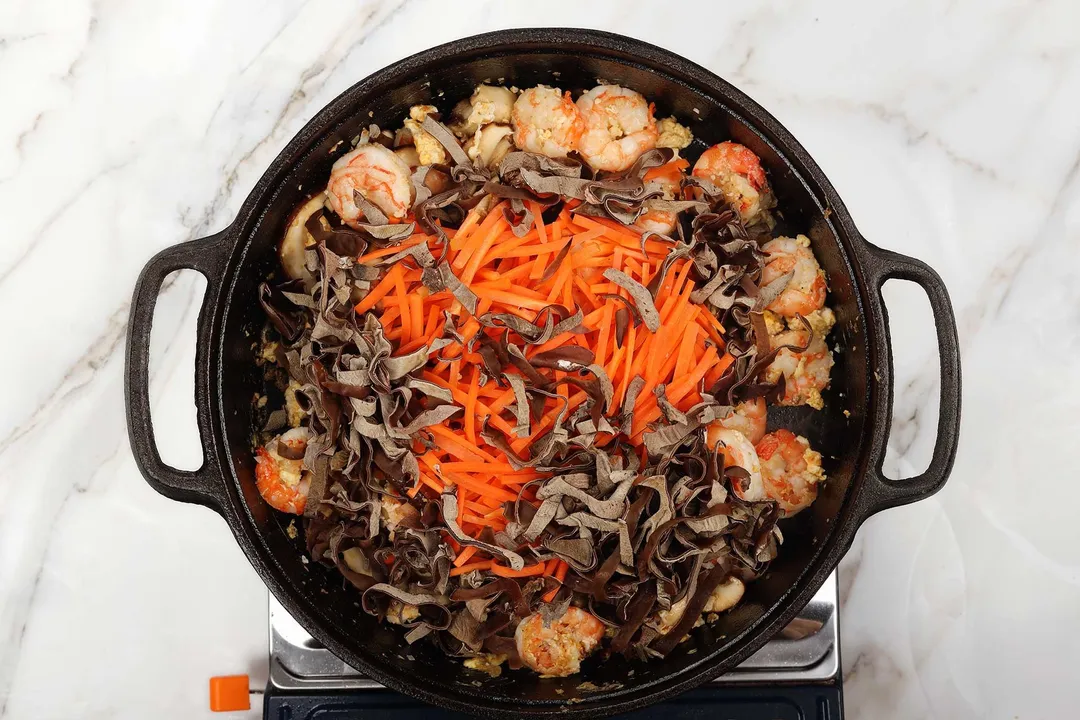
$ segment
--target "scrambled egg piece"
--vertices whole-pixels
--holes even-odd
[[[437,108],[430,105],[417,105],[410,108],[410,119],[404,121],[404,126],[410,133],[420,161],[421,165],[434,164],[444,164],[447,160],[447,153],[441,144],[431,135],[422,129],[421,124],[428,115],[437,112]]]
[[[826,480],[826,475],[822,466],[822,457],[819,451],[812,450],[808,444],[803,454],[803,459],[806,464],[806,473],[810,475],[813,483],[819,483]]]
[[[785,325],[782,318],[774,312],[766,310],[763,313],[765,324],[769,335],[777,335],[785,330]]]
[[[405,604],[395,600],[391,600],[386,617],[387,622],[398,625],[403,625],[417,619],[420,615],[418,607],[414,605]]]
[[[506,655],[486,653],[473,658],[469,658],[464,661],[464,666],[469,669],[475,670],[486,673],[492,677],[500,677],[502,670],[501,665],[507,659]]]
[[[276,353],[280,345],[277,341],[269,341],[262,345],[260,353],[260,359],[263,361],[272,363],[276,362]]]
[[[406,518],[415,514],[417,510],[407,503],[398,501],[386,496],[382,496],[380,503],[380,513],[382,522],[389,531],[390,538],[393,540],[395,528]]]
[[[677,149],[682,149],[687,147],[693,140],[693,136],[690,130],[686,127],[678,123],[674,117],[661,119],[657,124],[659,135],[656,145],[659,147],[667,147]]]
[[[815,311],[806,317],[814,334],[823,338],[828,335],[835,324],[836,320],[834,312],[827,306]]]
[[[285,399],[285,407],[287,414],[288,422],[291,427],[298,427],[302,425],[304,420],[308,414],[300,405],[297,399],[297,391],[302,387],[291,378],[287,387],[284,393]]]

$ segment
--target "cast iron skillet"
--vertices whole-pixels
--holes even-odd
[[[442,706],[489,717],[601,716],[642,707],[693,687],[736,666],[794,618],[840,560],[861,523],[879,510],[926,498],[942,488],[954,461],[959,431],[960,367],[955,323],[948,294],[939,276],[923,262],[873,246],[860,235],[832,185],[796,140],[764,108],[712,73],[670,52],[633,39],[589,30],[536,29],[497,32],[458,40],[405,59],[359,82],[327,106],[286,146],[252,191],[232,225],[218,233],[167,249],[149,261],[138,280],[132,305],[127,349],[126,392],[129,432],[136,461],[150,485],[172,499],[205,505],[220,514],[271,591],[311,634],[348,663],[393,689]],[[658,118],[673,114],[702,142],[691,154],[724,139],[736,139],[762,156],[790,229],[807,233],[830,280],[830,301],[839,319],[830,343],[838,346],[832,384],[822,413],[799,409],[773,414],[805,435],[825,454],[829,480],[813,507],[786,523],[782,553],[762,580],[751,585],[742,604],[710,626],[702,626],[668,658],[639,664],[618,658],[588,662],[580,675],[565,679],[540,679],[526,672],[507,672],[495,679],[463,669],[460,661],[440,655],[422,642],[407,649],[398,631],[360,612],[357,593],[334,572],[302,561],[302,541],[289,539],[283,519],[263,504],[254,485],[250,402],[262,383],[253,358],[253,343],[263,322],[255,287],[276,266],[276,248],[291,209],[326,182],[332,162],[369,121],[396,128],[412,103],[433,103],[446,110],[485,79],[525,88],[541,83],[576,89],[592,88],[598,78],[636,89],[658,105]],[[896,482],[885,478],[881,469],[891,418],[892,370],[889,334],[880,289],[892,277],[916,282],[928,293],[934,313],[941,366],[940,424],[932,462],[922,475]],[[209,282],[198,323],[195,396],[204,463],[197,471],[180,471],[163,464],[154,441],[148,394],[148,347],[156,296],[166,275],[183,267],[200,271]]]

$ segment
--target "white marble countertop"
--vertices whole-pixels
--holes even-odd
[[[275,153],[328,101],[365,75],[414,51],[474,32],[514,26],[577,25],[625,33],[676,50],[739,85],[785,123],[829,174],[863,233],[877,244],[925,259],[945,277],[957,311],[964,362],[963,442],[950,484],[934,499],[879,515],[865,524],[842,567],[842,629],[847,708],[852,718],[1075,718],[1080,645],[1080,537],[1072,512],[1080,502],[1080,485],[1067,454],[1080,430],[1080,177],[1080,5],[1070,0],[985,0],[794,3],[495,2],[190,0],[172,3],[17,0],[0,4],[0,214],[9,225],[0,242],[0,308],[7,319],[0,421],[0,667],[0,718],[189,718],[207,716],[207,678],[214,674],[250,673],[256,690],[266,678],[266,592],[220,520],[209,511],[158,497],[142,480],[130,455],[124,422],[122,359],[129,298],[138,270],[159,249],[225,226]],[[927,463],[936,421],[937,369],[928,302],[915,286],[894,282],[887,286],[899,383],[889,468],[909,475]],[[165,458],[189,468],[199,463],[191,399],[194,319],[204,283],[194,273],[178,275],[162,293],[155,327],[153,401]]]

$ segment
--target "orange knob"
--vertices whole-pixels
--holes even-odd
[[[234,675],[232,676],[217,676],[210,678],[209,686],[210,710],[216,712],[224,712],[248,710],[251,706],[249,688],[249,675]]]

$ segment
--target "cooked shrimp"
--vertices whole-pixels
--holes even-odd
[[[569,607],[559,619],[546,624],[540,613],[535,613],[522,620],[515,631],[515,641],[522,661],[529,667],[544,676],[563,677],[578,673],[582,659],[596,649],[604,635],[604,625],[590,613],[576,607]]]
[[[309,433],[308,428],[293,428],[257,450],[256,469],[257,489],[265,501],[272,507],[282,512],[297,514],[302,514],[305,508],[310,482],[308,475],[303,469],[302,459],[306,450]]]
[[[564,157],[570,152],[577,149],[579,141],[585,129],[585,123],[577,106],[572,100],[569,92],[564,94],[558,89],[541,85],[524,91],[513,104],[512,123],[514,131],[514,143],[519,149],[552,157]]]
[[[764,372],[765,382],[775,383],[783,376],[785,380],[785,393],[778,403],[782,405],[807,405],[820,410],[825,405],[820,392],[828,386],[831,369],[834,363],[832,354],[821,337],[804,329],[785,331],[770,338],[773,348],[784,345],[807,346],[806,350],[799,352],[789,348],[782,349]]]
[[[724,428],[740,432],[752,443],[757,443],[765,435],[767,416],[766,401],[762,398],[757,398],[739,403],[729,415],[716,421],[710,425],[707,436],[707,441],[710,446],[714,446],[718,440],[717,433]]]
[[[681,168],[688,164],[683,160],[677,160],[649,170],[643,178],[646,184],[650,184],[661,191],[663,200],[673,200],[677,198],[682,185],[682,175]],[[677,220],[677,213],[652,207],[652,199],[644,203],[645,210],[636,220],[633,227],[643,232],[654,232],[669,236],[674,232]]]
[[[628,169],[642,154],[655,147],[659,135],[650,104],[637,92],[615,85],[600,85],[585,93],[578,99],[577,104],[586,127],[577,149],[589,165],[596,170],[619,171]]]
[[[772,198],[764,170],[757,155],[741,144],[725,141],[706,150],[699,158],[692,171],[693,176],[708,180],[719,187],[725,199],[738,210],[745,223],[751,223],[760,218],[762,211],[770,207]]]
[[[750,476],[733,486],[735,493],[745,501],[759,501],[767,499],[762,481],[760,463],[753,443],[741,432],[714,424],[709,429],[706,440],[711,448],[720,443],[720,449],[724,456],[726,466],[736,466],[745,470]]]
[[[826,296],[826,278],[810,248],[810,241],[804,234],[794,238],[780,237],[763,244],[762,250],[768,255],[760,283],[764,286],[788,273],[794,274],[782,293],[767,308],[786,317],[792,317],[797,314],[807,316],[823,307]]]
[[[761,461],[762,476],[767,495],[778,503],[786,516],[794,515],[811,504],[817,496],[817,485],[826,479],[821,464],[821,454],[811,449],[807,440],[783,428],[764,437],[756,448]]]
[[[362,212],[355,202],[354,193],[358,193],[380,210],[392,221],[404,218],[413,202],[413,190],[409,165],[392,151],[376,143],[366,143],[340,158],[333,165],[327,190],[330,206],[346,224],[355,226],[362,221]]]

